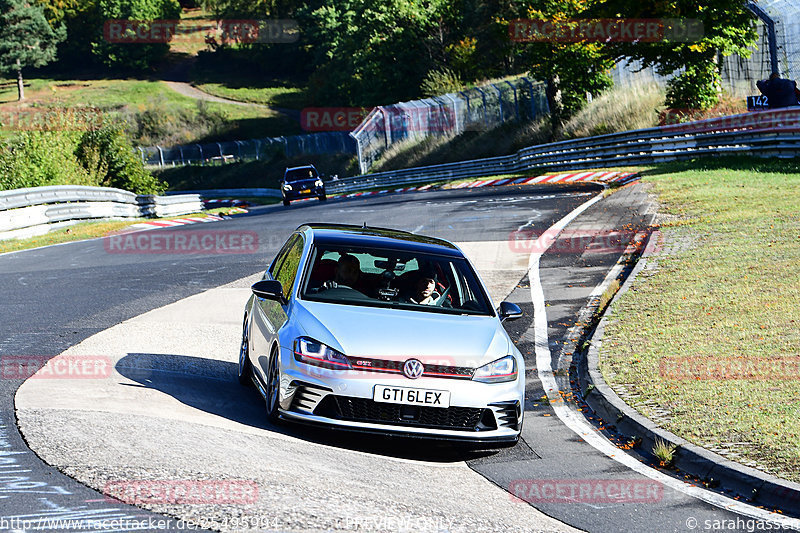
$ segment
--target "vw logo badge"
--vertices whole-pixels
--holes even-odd
[[[419,360],[415,359],[410,359],[405,362],[403,369],[403,373],[407,378],[412,379],[417,379],[423,374],[424,370],[424,366]]]

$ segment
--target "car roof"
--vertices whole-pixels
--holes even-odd
[[[310,223],[299,226],[298,230],[311,231],[314,243],[339,246],[355,246],[367,248],[374,248],[389,249],[443,255],[462,258],[463,254],[454,244],[445,240],[393,229],[342,224]]]
[[[303,166],[291,167],[287,167],[285,171],[286,172],[294,170],[310,169],[314,169],[316,172],[316,168],[312,165],[305,165]]]

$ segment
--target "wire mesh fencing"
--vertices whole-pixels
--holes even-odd
[[[433,136],[452,136],[471,130],[486,130],[508,121],[526,121],[547,114],[549,110],[543,84],[524,77],[514,80],[494,83],[440,96],[374,108],[351,134],[356,143],[359,166],[362,173],[366,173],[385,150],[398,143],[419,140]]]
[[[356,154],[355,141],[345,132],[325,132],[310,134],[258,139],[197,144],[180,145],[168,147],[154,146],[137,148],[145,166],[167,166],[219,164],[236,161],[259,160],[270,160],[280,156],[291,157],[309,154]]]

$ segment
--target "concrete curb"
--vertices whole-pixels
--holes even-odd
[[[717,482],[725,489],[730,490],[757,505],[794,512],[800,507],[800,484],[781,479],[730,460],[687,441],[663,429],[628,405],[612,390],[604,380],[598,368],[599,352],[605,327],[608,319],[614,313],[607,312],[601,319],[590,339],[588,352],[578,366],[578,375],[581,392],[587,404],[609,425],[614,425],[620,434],[639,437],[642,449],[650,450],[657,439],[677,445],[674,464],[678,469],[716,486]],[[645,266],[649,256],[657,250],[660,231],[655,231],[650,236],[641,258],[607,309],[611,310],[617,299],[629,289],[638,274]]]

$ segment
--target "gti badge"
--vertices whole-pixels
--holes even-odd
[[[405,362],[403,369],[403,373],[407,378],[412,379],[417,379],[423,374],[424,370],[424,366],[419,360],[415,359],[410,359]]]

